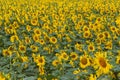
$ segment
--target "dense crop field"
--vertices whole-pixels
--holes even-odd
[[[120,80],[120,0],[0,0],[0,80]]]

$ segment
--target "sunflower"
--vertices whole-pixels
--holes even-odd
[[[70,55],[71,59],[74,61],[78,59],[78,54],[74,52],[73,51]]]
[[[111,25],[110,29],[113,34],[116,30],[116,27],[112,26]]]
[[[50,40],[50,42],[54,44],[57,43],[57,39],[55,37],[51,37]]]
[[[0,71],[0,80],[6,80],[6,79]]]
[[[35,28],[33,29],[34,33],[35,34],[40,36],[41,34],[41,30],[39,28]]]
[[[60,64],[60,61],[56,59],[57,60],[53,60],[52,65],[56,67]]]
[[[30,25],[26,25],[26,30],[29,32],[31,30],[31,26]]]
[[[38,24],[38,20],[34,19],[32,19],[31,22],[32,25],[35,26]]]
[[[10,50],[6,49],[4,49],[2,53],[3,53],[4,56],[8,56],[12,55],[12,52]]]
[[[12,52],[13,50],[14,52],[15,48],[14,46],[10,46],[9,45],[8,50]]]
[[[22,45],[19,45],[19,50],[21,53],[25,53],[26,51],[26,46]]]
[[[31,39],[29,37],[25,37],[25,42],[26,44],[30,44],[31,43]]]
[[[80,73],[80,69],[79,68],[75,70],[74,69],[73,74],[77,74]]]
[[[61,58],[64,60],[68,60],[69,57],[66,52],[62,52],[61,54]]]
[[[107,31],[105,31],[104,34],[106,38],[111,38],[110,33]]]
[[[88,45],[88,51],[92,52],[95,51],[95,48],[93,44],[89,44],[91,45]]]
[[[106,49],[110,49],[111,51],[112,47],[112,40],[111,40],[107,42],[106,41],[105,48]]]
[[[19,40],[18,36],[16,35],[14,35],[10,37],[10,41],[13,42],[15,42],[15,40]]]
[[[44,75],[45,73],[44,67],[42,66],[43,67],[39,67],[39,69],[40,75]]]
[[[32,50],[32,52],[37,52],[38,51],[38,47],[34,45],[31,45],[30,47]]]
[[[40,67],[45,65],[45,60],[44,56],[42,56],[38,55],[35,61],[36,61],[37,65]]]
[[[39,40],[39,36],[34,34],[33,36],[32,36],[34,41],[37,42],[39,42],[40,38]]]
[[[83,34],[84,39],[85,38],[89,38],[91,34],[90,35],[90,31],[85,31]]]
[[[89,31],[89,27],[85,26],[84,26],[82,30],[85,31],[83,32]]]
[[[90,80],[97,80],[97,79],[96,75],[90,74],[89,79]]]
[[[119,54],[116,58],[116,64],[120,64],[120,56]]]
[[[102,74],[106,74],[110,72],[110,70],[112,67],[108,62],[108,61],[106,57],[107,56],[106,52],[102,53],[100,52],[96,52],[95,56],[95,60],[96,64],[95,62],[96,67],[95,65],[96,69],[98,69],[97,71],[97,75],[100,76]],[[97,67],[98,67],[99,68],[97,68]]]
[[[102,33],[98,33],[100,34],[97,34],[98,39],[102,40],[105,39],[105,35]]]
[[[44,40],[42,39],[40,39],[39,42],[41,45],[45,44]]]
[[[89,58],[88,59],[87,55],[82,55],[84,56],[80,56],[80,64],[79,62],[80,67],[84,69],[85,68],[89,66],[90,65]]]

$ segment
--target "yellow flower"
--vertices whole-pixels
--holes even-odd
[[[75,67],[73,60],[70,60],[69,64],[73,67]]]
[[[119,64],[120,64],[120,55],[118,55],[116,59],[116,63]]]
[[[22,45],[19,45],[19,50],[21,53],[25,53],[26,51],[26,46]]]
[[[10,46],[9,45],[8,50],[12,52],[13,51],[16,49],[14,47],[16,46]]]
[[[55,37],[51,37],[50,40],[50,42],[54,44],[57,43],[57,39]]]
[[[37,52],[38,51],[38,47],[34,45],[31,45],[30,47],[32,50],[32,52]]]
[[[87,55],[82,55],[84,56],[80,56],[80,64],[79,62],[80,67],[84,69],[85,68],[89,66],[90,66],[89,57],[88,59]]]
[[[35,35],[39,35],[40,37],[41,33],[41,30],[38,28],[34,28],[33,30]]]
[[[89,45],[88,46],[88,51],[92,52],[95,51],[95,47],[94,47],[93,43]]]
[[[0,80],[6,80],[4,76],[3,76],[1,72],[0,73]]]
[[[78,57],[77,53],[73,52],[70,54],[71,59],[74,61],[78,59]]]
[[[45,73],[44,67],[39,67],[39,69],[40,75],[44,75]]]
[[[41,80],[43,79],[39,77],[38,79],[37,77],[37,80]]]
[[[80,69],[78,67],[78,69],[73,71],[73,74],[77,74],[80,73]]]
[[[112,49],[112,40],[111,40],[107,42],[106,41],[105,48],[106,49]]]
[[[39,42],[40,38],[39,40],[39,36],[34,34],[33,36],[33,40],[36,42]]]
[[[28,57],[26,56],[21,56],[22,62],[28,62]]]
[[[83,37],[86,38],[90,38],[91,33],[89,32],[91,31],[86,31],[83,33]]]
[[[102,40],[105,39],[105,35],[102,33],[98,33],[100,34],[97,34],[98,39]]]
[[[60,64],[60,61],[58,60],[53,60],[52,65],[56,67]]]
[[[38,24],[38,20],[34,19],[32,19],[31,22],[32,25],[35,26]]]
[[[29,32],[31,30],[31,26],[30,25],[26,25],[26,30]]]
[[[89,31],[89,27],[85,26],[83,28],[83,32]]]
[[[99,76],[102,74],[106,74],[110,72],[110,70],[112,67],[108,62],[108,60],[106,58],[107,55],[106,52],[102,53],[100,52],[98,52],[94,55],[96,56],[95,60],[96,66],[95,64],[96,68],[98,67],[97,73],[95,73]]]
[[[15,42],[15,40],[19,40],[18,36],[16,35],[14,35],[10,37],[10,41],[13,42]]]
[[[89,80],[97,80],[97,79],[96,75],[90,74]]]
[[[26,44],[30,44],[31,43],[31,39],[29,37],[25,37],[25,42]]]
[[[8,49],[4,49],[2,53],[3,53],[4,56],[11,56],[12,54],[13,53],[9,50]]]
[[[69,57],[66,52],[62,52],[61,54],[61,58],[64,60],[68,60]]]
[[[40,39],[39,42],[41,45],[45,44],[44,40],[42,39]]]
[[[42,66],[46,65],[45,64],[45,60],[44,56],[42,56],[38,55],[36,59],[36,62],[39,67]]]

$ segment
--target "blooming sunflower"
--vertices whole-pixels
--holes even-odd
[[[40,38],[39,40],[39,36],[34,34],[33,36],[33,40],[36,42],[39,42]]]
[[[22,45],[19,45],[19,50],[21,53],[25,53],[26,51],[26,46]]]
[[[108,62],[108,61],[106,57],[107,55],[105,51],[105,53],[97,52],[95,55],[96,68],[98,69],[97,72],[97,74],[98,76],[102,74],[106,74],[110,72],[110,70],[112,67]]]
[[[42,56],[38,55],[35,61],[36,61],[37,64],[40,68],[40,66],[44,66],[45,64],[45,60],[44,56]]]
[[[73,52],[70,54],[71,59],[74,61],[78,59],[78,57],[77,53]]]
[[[31,43],[31,39],[29,37],[25,37],[25,42],[26,44],[30,44]]]
[[[61,58],[64,60],[68,60],[69,57],[66,52],[62,52],[61,54]]]
[[[38,47],[34,45],[31,45],[30,47],[32,50],[32,52],[37,52],[38,51]]]
[[[60,61],[58,60],[53,60],[52,65],[56,67],[60,64]]]
[[[89,38],[91,34],[90,35],[90,31],[85,31],[83,34],[84,39],[85,38]]]
[[[12,55],[12,52],[10,50],[6,49],[4,49],[2,53],[3,53],[4,56],[8,56]]]
[[[88,51],[93,52],[95,49],[94,44],[90,44],[89,46],[88,44]]]
[[[35,28],[33,29],[34,33],[34,34],[39,35],[41,35],[41,30],[39,28]]]
[[[38,20],[34,19],[32,19],[31,22],[32,25],[35,26],[38,24]]]
[[[51,37],[50,40],[50,42],[54,44],[57,43],[57,39],[55,37]]]
[[[43,45],[45,44],[45,41],[42,39],[40,39],[39,42],[42,46]]]
[[[29,32],[31,30],[31,26],[30,25],[26,25],[26,30]]]
[[[89,58],[88,59],[87,55],[82,55],[84,56],[80,56],[80,64],[79,62],[80,67],[84,69],[85,68],[89,66],[90,65]]]

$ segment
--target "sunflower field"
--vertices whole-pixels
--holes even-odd
[[[0,80],[120,80],[120,0],[0,0]]]

